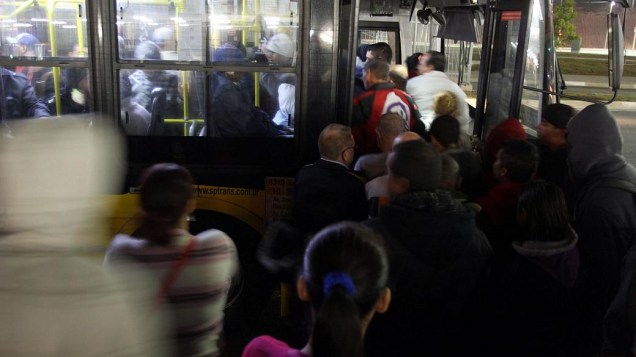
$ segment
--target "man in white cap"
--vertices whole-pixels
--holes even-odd
[[[261,73],[260,78],[261,84],[272,99],[273,105],[276,111],[273,121],[277,124],[293,127],[294,114],[295,110],[295,95],[296,75],[293,73]],[[269,63],[281,66],[290,66],[294,63],[295,43],[288,35],[282,33],[272,36],[265,47],[264,51]]]
[[[295,46],[292,40],[288,35],[283,33],[272,36],[268,42],[265,48],[265,54],[268,59],[270,63],[278,64],[284,66],[288,66],[292,65],[294,55],[295,51]]]

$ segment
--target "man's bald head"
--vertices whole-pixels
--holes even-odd
[[[423,138],[418,134],[414,132],[408,131],[407,131],[396,136],[396,137],[393,142],[393,147],[401,143],[414,140],[419,140]]]

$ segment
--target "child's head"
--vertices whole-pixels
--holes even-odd
[[[460,125],[457,119],[449,115],[444,115],[436,117],[432,122],[429,132],[432,143],[438,151],[442,152],[453,147],[457,146],[460,138]]]
[[[561,189],[555,184],[543,180],[539,180],[523,186],[519,193],[517,208],[517,221],[519,225],[523,230],[527,239],[541,241],[556,241],[561,240],[569,229],[569,215],[565,197]]]
[[[443,91],[436,94],[433,101],[433,109],[436,116],[449,115],[455,117],[457,109],[457,99],[455,95],[450,91]]]
[[[298,284],[298,291],[301,299],[310,301],[315,313],[315,321],[311,344],[313,356],[353,356],[360,355],[364,328],[375,311],[384,312],[388,307],[390,296],[387,286],[388,274],[388,264],[386,255],[380,238],[369,229],[357,223],[349,222],[341,222],[327,227],[316,234],[309,244],[305,251],[302,274]]]
[[[503,144],[497,154],[495,163],[493,165],[493,173],[496,179],[501,182],[510,182],[525,183],[531,180],[536,173],[539,159],[539,155],[536,146],[531,143],[524,140],[509,140]]]

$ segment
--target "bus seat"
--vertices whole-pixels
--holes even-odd
[[[164,130],[164,119],[163,114],[166,108],[166,91],[162,88],[154,88],[151,93],[150,124],[148,130],[148,135],[153,136],[162,135]]]

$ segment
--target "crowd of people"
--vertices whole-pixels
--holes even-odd
[[[402,118],[395,113],[382,114],[376,129],[381,153],[365,154],[351,167],[354,138],[348,127],[332,123],[320,135],[320,160],[299,170],[296,183],[294,219],[291,223],[302,238],[343,220],[361,222],[382,238],[389,265],[388,287],[391,291],[391,306],[382,314],[376,315],[366,327],[365,351],[367,356],[409,355],[414,351],[435,355],[459,355],[479,351],[492,355],[596,355],[602,351],[629,354],[633,343],[633,297],[635,260],[624,260],[636,235],[636,169],[621,156],[622,138],[615,119],[605,106],[593,104],[578,113],[566,105],[556,103],[545,107],[537,141],[528,139],[519,120],[511,118],[498,125],[486,139],[482,155],[460,147],[460,122],[448,114],[434,118],[427,140],[408,130]],[[252,351],[279,343],[258,339],[243,356],[274,356],[279,354]]]
[[[255,137],[292,135],[294,130],[296,74],[261,72],[258,78],[261,88],[261,107],[256,106],[253,92],[254,80],[252,73],[236,71],[218,71],[210,74],[209,100],[200,100],[197,116],[205,117],[205,125],[195,124],[190,135],[203,135],[219,137]],[[39,118],[60,114],[84,113],[90,111],[90,89],[86,70],[71,68],[61,69],[58,83],[61,106],[58,111],[55,95],[54,71],[50,67],[18,66],[14,68],[2,68],[0,92],[2,99],[1,117],[5,119]],[[201,90],[195,86],[186,88],[178,71],[135,69],[120,71],[119,78],[122,129],[129,135],[183,135],[181,127],[165,125],[163,119],[178,119],[184,117],[184,90]],[[258,52],[250,55],[241,42],[229,41],[215,48],[209,57],[217,65],[228,63],[235,65],[245,64],[250,60],[256,60],[278,66],[290,66],[295,59],[296,45],[290,36],[284,33],[272,35]],[[127,48],[123,37],[119,36],[119,58],[126,60],[149,61],[174,60],[174,49],[166,39],[175,37],[169,28],[159,28],[149,38],[138,41],[132,50]],[[46,47],[34,34],[22,33],[12,39],[15,49],[12,55],[19,58],[40,58],[38,52],[47,52]],[[76,56],[78,51],[74,49],[68,56]],[[210,107],[204,108],[204,102]],[[153,121],[160,123],[153,126]]]
[[[85,69],[71,68],[60,69],[58,80],[59,98],[56,99],[54,74],[54,70],[49,67],[25,66],[19,65],[14,68],[0,68],[2,78],[0,94],[3,99],[1,117],[5,119],[40,118],[57,114],[58,110],[56,102],[60,103],[59,114],[65,114],[84,113],[89,111],[90,92],[87,73]],[[34,34],[24,32],[19,34],[15,37],[7,39],[13,46],[12,56],[20,58],[36,58],[40,59],[45,55],[46,47]],[[80,57],[80,49],[76,46],[65,54],[69,57]]]
[[[299,241],[309,241],[308,247],[324,233],[344,221],[360,222],[381,237],[390,269],[386,286],[391,292],[390,307],[379,309],[368,324],[362,316],[365,356],[428,354],[453,356],[477,352],[493,355],[597,355],[602,352],[630,354],[634,347],[633,293],[635,285],[632,248],[636,234],[636,169],[621,156],[622,138],[617,122],[605,106],[594,104],[579,112],[564,104],[550,104],[543,109],[537,139],[529,138],[518,118],[508,118],[490,131],[476,151],[466,140],[470,121],[464,93],[444,75],[444,56],[433,51],[411,57],[405,93],[390,77],[386,53],[373,53],[384,47],[371,45],[358,63],[360,80],[365,89],[354,99],[354,118],[352,128],[337,124],[328,125],[319,136],[320,160],[301,169],[296,176],[293,217],[289,223],[297,232]],[[260,337],[251,343],[242,356],[317,355],[314,340],[323,306],[313,305],[314,332],[307,335],[308,344],[300,351],[270,337]],[[307,265],[292,250],[305,245],[287,245],[288,252],[271,252],[272,256],[298,259],[296,267],[286,266],[299,275],[298,298],[314,302],[302,294]],[[333,326],[334,345],[349,344],[353,340]],[[357,285],[347,278],[340,282],[353,300],[357,299]],[[272,234],[265,239],[275,241],[279,236]]]

